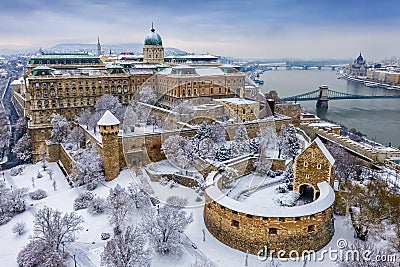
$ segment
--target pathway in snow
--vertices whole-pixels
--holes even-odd
[[[198,262],[203,263],[208,263],[207,267],[208,266],[213,266],[217,267],[217,265],[213,262],[198,249],[196,244],[185,234],[183,232],[182,236],[184,239],[183,243],[182,244],[183,246],[192,257],[198,260]]]
[[[84,243],[72,242],[70,243],[66,243],[65,246],[66,251],[69,252],[72,258],[75,256],[75,261],[76,259],[77,266],[88,267],[96,267],[96,265],[89,259],[88,254],[89,249],[95,248],[99,247],[99,245],[94,244],[92,248],[89,244]]]

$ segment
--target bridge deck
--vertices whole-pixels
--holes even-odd
[[[331,100],[352,99],[396,99],[400,98],[400,95],[357,95],[340,92],[335,91],[331,90],[327,90],[328,92],[328,98],[325,100]],[[309,101],[322,99],[321,96],[321,91],[322,90],[318,89],[316,90],[293,96],[292,96],[281,98],[282,101]]]

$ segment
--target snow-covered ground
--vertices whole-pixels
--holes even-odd
[[[29,240],[29,236],[33,234],[32,228],[35,212],[46,205],[64,212],[73,212],[73,200],[86,188],[70,188],[64,176],[56,163],[50,163],[48,167],[54,171],[53,179],[57,184],[57,190],[55,191],[48,174],[42,170],[40,163],[33,165],[28,165],[22,174],[14,177],[9,176],[9,171],[5,171],[5,179],[8,185],[12,185],[14,189],[23,187],[27,187],[31,191],[41,188],[47,191],[48,197],[35,201],[27,197],[27,210],[20,214],[4,225],[0,226],[1,237],[0,248],[0,254],[1,266],[17,266],[16,261],[17,254]],[[213,237],[206,229],[203,218],[203,202],[195,202],[196,192],[192,189],[181,186],[171,188],[167,185],[163,187],[159,182],[154,182],[153,189],[159,193],[168,188],[169,194],[177,195],[188,198],[190,203],[198,203],[184,210],[193,214],[193,221],[187,228],[185,233],[189,239],[185,239],[182,258],[177,259],[172,257],[153,254],[152,266],[189,266],[196,261],[203,262],[209,260],[217,266],[228,267],[245,266],[246,254],[223,244]],[[85,219],[84,230],[79,233],[76,241],[66,245],[65,249],[72,255],[76,255],[78,266],[100,266],[100,256],[107,241],[101,240],[100,235],[104,232],[112,233],[112,226],[108,223],[109,219],[106,214],[91,215],[85,209],[75,211]],[[353,233],[346,217],[335,217],[335,236],[324,249],[338,249],[336,244],[338,240],[344,238],[349,243],[354,242]],[[98,196],[105,198],[109,194],[109,189],[118,184],[125,187],[135,180],[129,169],[124,169],[116,179],[99,186],[92,192]],[[337,264],[326,256],[322,262],[308,262],[307,267],[333,267]],[[27,232],[22,235],[17,235],[11,232],[12,225],[20,221],[25,221]],[[141,213],[136,209],[124,224],[135,225],[141,220]],[[268,266],[266,262],[259,260],[255,255],[248,255],[248,266]],[[303,261],[290,262],[281,262],[281,267],[299,267],[304,265]],[[262,195],[267,193],[263,190],[254,192],[254,200],[262,201]],[[67,266],[75,266],[71,256],[67,262]],[[38,170],[42,173],[43,177],[39,179],[36,178]],[[252,197],[246,199],[251,205]],[[35,188],[31,183],[34,176]],[[206,238],[203,242],[203,230]],[[274,186],[266,188],[273,190]],[[321,252],[317,253],[319,257]]]

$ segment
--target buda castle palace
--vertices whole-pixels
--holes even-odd
[[[40,50],[39,54],[30,58],[26,71],[19,85],[12,87],[14,103],[18,110],[27,118],[28,126],[28,132],[32,141],[33,160],[37,162],[40,150],[45,150],[45,141],[50,139],[51,131],[51,122],[53,114],[59,114],[72,121],[86,109],[93,110],[97,99],[106,94],[114,95],[124,105],[129,104],[136,93],[146,81],[150,81],[157,94],[161,96],[160,106],[167,107],[172,103],[180,99],[208,98],[217,99],[256,94],[258,88],[249,82],[244,73],[239,72],[239,67],[230,65],[223,65],[217,56],[202,54],[197,55],[193,54],[164,56],[163,40],[152,26],[150,33],[145,37],[142,56],[131,53],[122,53],[114,58],[104,55],[99,39],[97,43],[97,55],[86,53],[62,54],[44,53]]]

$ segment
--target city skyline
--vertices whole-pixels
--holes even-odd
[[[189,52],[206,53],[243,58],[272,58],[289,57],[310,59],[321,58],[353,58],[361,51],[368,60],[376,60],[400,55],[400,34],[398,27],[400,20],[398,13],[400,3],[390,0],[378,2],[374,1],[352,1],[348,3],[344,1],[309,1],[305,3],[292,0],[248,1],[203,1],[199,2],[163,1],[155,0],[150,2],[117,0],[111,3],[101,0],[85,2],[74,0],[66,2],[18,0],[2,5],[0,24],[0,32],[2,36],[0,43],[0,49],[47,48],[59,43],[95,43],[99,35],[103,44],[128,43],[141,43],[149,31],[152,23],[161,36],[165,47],[175,47]]]

